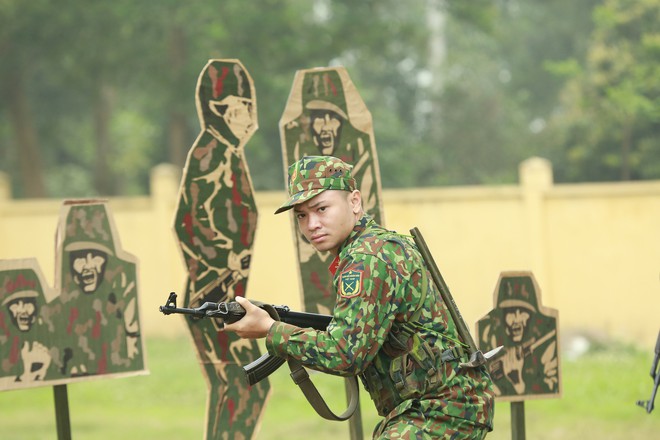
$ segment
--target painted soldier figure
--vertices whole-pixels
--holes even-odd
[[[42,285],[34,271],[28,268],[17,268],[10,271],[0,271],[0,348],[0,389],[12,389],[38,381],[42,381],[46,378],[48,370],[52,362],[52,356],[48,346],[49,341],[45,340],[46,329],[43,320],[39,318],[43,303]]]
[[[60,352],[60,367],[63,373],[71,377],[110,374],[144,369],[144,364],[138,305],[137,264],[133,256],[127,253],[120,247],[111,223],[111,218],[104,202],[91,200],[65,204],[62,211],[64,222],[59,225],[58,244],[62,251],[58,258],[60,293],[56,304],[61,304],[62,310],[56,317],[56,328],[65,330],[67,340]]]
[[[336,299],[332,320],[325,332],[274,321],[264,310],[241,298],[236,298],[247,311],[246,317],[224,328],[246,338],[266,337],[266,347],[271,354],[300,361],[309,368],[341,376],[359,376],[383,419],[374,430],[373,438],[429,438],[482,439],[492,427],[493,409],[492,383],[485,367],[465,370],[458,365],[468,359],[458,340],[457,330],[414,243],[407,237],[383,228],[363,211],[361,194],[352,175],[352,166],[332,156],[307,156],[289,167],[289,199],[275,213],[293,209],[301,232],[318,251],[328,251],[335,257],[330,267]]]
[[[363,210],[377,222],[383,224],[383,209],[380,191],[380,180],[371,115],[350,78],[346,69],[341,67],[307,69],[297,71],[287,105],[280,121],[280,131],[285,164],[291,164],[306,156],[322,155],[335,157],[353,166],[352,175],[361,194]],[[332,277],[327,268],[333,257],[327,252],[321,252],[308,242],[301,232],[297,230],[296,243],[304,310],[329,315],[334,304]]]
[[[484,350],[489,350],[498,346],[504,346],[503,350],[489,364],[489,372],[493,381],[495,395],[503,400],[522,401],[529,397],[558,397],[561,393],[561,381],[559,357],[559,339],[557,333],[558,311],[541,305],[540,290],[531,272],[502,272],[494,293],[494,302],[495,308],[477,322],[477,331],[480,347]]]
[[[256,92],[250,74],[238,60],[214,60],[207,62],[198,79],[196,101],[201,130],[189,152],[181,182],[174,226],[187,269],[186,291],[184,299],[184,307],[197,307],[208,301],[217,302],[229,300],[246,294],[257,220],[257,211],[248,167],[244,155],[244,148],[257,128]],[[225,438],[228,428],[239,438],[251,438],[258,424],[270,387],[266,380],[249,389],[241,383],[243,372],[240,366],[256,360],[260,355],[257,343],[239,340],[235,335],[219,333],[215,320],[199,320],[187,319],[186,323],[192,335],[208,386],[206,438],[213,439]]]

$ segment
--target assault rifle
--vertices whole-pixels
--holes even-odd
[[[301,363],[291,358],[287,360],[291,371],[291,376],[294,381],[301,389],[307,399],[320,416],[329,420],[343,421],[351,417],[359,404],[359,389],[356,377],[346,378],[350,399],[347,410],[339,416],[333,413],[318,392]],[[171,292],[165,305],[159,307],[159,311],[166,315],[173,314],[181,314],[190,316],[194,319],[212,318],[220,320],[223,324],[236,322],[246,315],[245,309],[237,302],[206,302],[196,308],[181,308],[176,306],[177,293]],[[255,301],[251,302],[267,311],[273,319],[304,328],[313,328],[317,330],[326,330],[332,318],[328,315],[292,311],[286,306],[274,306]],[[285,362],[283,358],[266,353],[256,360],[243,367],[246,374],[248,384],[252,386],[268,376],[276,370]]]
[[[637,405],[646,408],[647,413],[651,413],[654,408],[654,403],[660,382],[660,331],[657,338],[655,349],[655,354],[654,358],[650,372],[651,377],[654,382],[654,384],[650,399],[646,401],[641,400],[637,401]]]
[[[179,308],[176,303],[177,296],[176,292],[171,292],[165,305],[159,307],[159,311],[166,315],[175,314],[181,314],[190,316],[194,319],[211,318],[217,319],[224,323],[231,324],[241,319],[246,313],[244,308],[237,302],[205,302],[198,308]],[[269,305],[252,300],[252,303],[266,310],[274,319],[300,327],[305,328],[309,327],[319,330],[326,330],[332,318],[330,315],[291,311],[288,306],[282,306]],[[248,384],[252,386],[271,374],[286,361],[282,358],[266,353],[256,360],[243,367],[247,376]],[[274,311],[277,316],[272,316]]]

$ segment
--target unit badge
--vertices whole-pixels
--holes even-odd
[[[340,291],[340,295],[345,298],[349,298],[354,297],[359,295],[361,291],[363,270],[349,270],[341,274]]]

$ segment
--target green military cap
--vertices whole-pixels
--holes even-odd
[[[329,156],[306,156],[290,166],[288,170],[289,198],[281,207],[276,210],[275,215],[290,209],[294,206],[304,202],[326,190],[337,190],[352,191],[356,189],[356,184],[351,172],[352,166],[335,157]]]

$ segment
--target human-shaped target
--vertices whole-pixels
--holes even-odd
[[[197,80],[196,102],[201,131],[189,152],[181,183],[174,227],[187,269],[186,289],[183,307],[198,307],[207,301],[217,302],[228,301],[237,296],[245,296],[257,223],[257,212],[249,170],[244,155],[244,147],[257,128],[257,107],[255,89],[250,75],[239,60],[209,60]],[[248,389],[241,366],[256,360],[260,355],[256,342],[240,338],[232,333],[220,332],[215,319],[194,320],[186,317],[209,388],[206,427],[206,438],[219,439],[224,438],[231,433],[232,438],[253,438],[270,388],[267,379]]]

